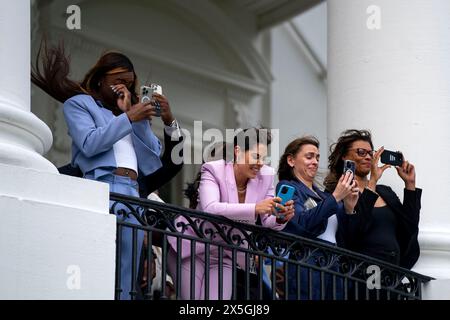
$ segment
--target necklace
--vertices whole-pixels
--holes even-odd
[[[242,189],[241,190],[238,186],[237,189],[238,193],[245,193],[247,188],[247,186],[246,186]]]

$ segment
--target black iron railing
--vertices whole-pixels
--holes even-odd
[[[279,299],[365,300],[369,299],[386,300],[420,300],[422,284],[431,280],[431,278],[376,259],[321,242],[257,226],[235,222],[223,217],[162,203],[111,193],[112,206],[110,212],[118,217],[117,228],[116,299],[145,299],[198,298],[195,277],[195,268],[199,266],[205,269],[200,299],[244,299],[248,300]],[[182,265],[183,260],[190,267],[188,279]],[[187,257],[182,255],[187,243],[191,253]],[[213,258],[218,269],[210,272]],[[183,297],[182,292],[191,294]],[[167,281],[173,276],[172,283]],[[199,245],[202,249],[197,253]]]

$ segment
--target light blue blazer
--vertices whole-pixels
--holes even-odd
[[[115,117],[111,111],[103,107],[99,101],[96,102],[91,95],[80,94],[72,97],[65,102],[63,109],[66,122],[68,126],[68,132],[72,139],[72,165],[79,167],[84,174],[96,169],[108,167],[117,168],[116,161],[113,149],[113,145],[122,138],[131,133],[132,139],[136,153],[139,170],[141,174],[148,175],[159,169],[162,165],[160,160],[161,144],[159,140],[152,131],[149,121],[145,120],[131,123],[125,113]]]

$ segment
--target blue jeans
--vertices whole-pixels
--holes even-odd
[[[138,269],[144,236],[144,232],[142,231],[137,232],[137,238],[136,259],[135,264],[136,268],[135,273],[135,278],[132,280],[132,248],[133,246],[132,229],[127,227],[122,227],[121,236],[121,256],[116,258],[120,260],[120,287],[122,290],[119,297],[122,300],[129,300],[133,297],[130,294],[131,290],[139,291],[139,286],[137,282]],[[93,173],[89,173],[85,175],[85,178],[109,184],[111,192],[137,197],[139,197],[138,188],[138,183],[128,177],[119,176],[115,175],[110,171],[102,169],[98,169]],[[117,216],[117,219],[120,219],[125,222],[138,225],[140,224],[136,218],[131,214],[129,217]],[[116,214],[121,209],[125,209],[127,213],[129,210],[124,205],[120,204],[114,210]],[[110,201],[110,207],[114,202]]]

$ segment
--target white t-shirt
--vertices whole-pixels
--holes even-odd
[[[134,170],[137,174],[138,170],[137,158],[132,139],[130,134],[116,142],[113,146],[114,153],[117,166]]]

